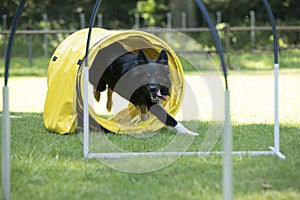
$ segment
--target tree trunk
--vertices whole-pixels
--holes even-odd
[[[186,23],[186,27],[196,27],[200,24],[198,24],[198,19],[197,6],[194,1],[190,0],[170,0],[170,9],[172,16],[172,27],[177,28],[181,27],[182,24],[181,13],[184,12],[186,13],[186,18],[187,22]]]

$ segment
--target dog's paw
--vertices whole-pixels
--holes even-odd
[[[179,121],[175,127],[174,127],[178,133],[183,134],[187,134],[193,136],[197,136],[200,134],[195,132],[194,132],[186,128],[185,128]]]
[[[147,114],[141,113],[141,120],[144,121],[148,120],[149,118],[149,116]]]
[[[97,102],[101,101],[100,100],[100,92],[98,90],[94,89],[94,96]]]
[[[106,107],[108,112],[110,112],[112,108],[112,103],[113,105],[112,101],[107,101]]]

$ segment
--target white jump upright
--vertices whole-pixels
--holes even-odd
[[[89,73],[89,69],[87,64],[84,68],[84,90],[83,107],[83,121],[84,119],[83,126],[83,134],[84,152],[84,157],[89,157],[89,115],[88,106],[89,108],[88,99],[88,91]],[[87,56],[86,59],[88,59]],[[88,63],[87,61],[86,63]]]
[[[9,102],[9,91],[8,86],[4,86],[3,89],[3,104],[2,125],[2,187],[4,200],[9,200],[10,198],[10,174],[11,176],[10,169],[10,146],[11,140],[10,123]]]
[[[92,30],[97,12],[101,2],[101,0],[97,0],[93,8],[92,14],[90,18],[88,35],[87,40],[85,55],[84,77],[84,81],[83,86],[84,84],[83,111],[83,133],[84,157],[88,158],[89,157],[89,111],[88,106],[89,108],[88,97],[88,93],[89,73],[89,66],[88,61],[89,55],[88,57],[89,52],[90,42],[91,38]]]
[[[232,182],[233,178],[232,171],[232,127],[230,117],[230,95],[229,90],[225,90],[225,118],[223,136],[223,153],[224,151],[223,158],[223,187],[223,199],[225,200],[229,200],[233,199],[233,186]]]
[[[10,62],[11,55],[14,37],[17,25],[23,9],[26,0],[20,0],[12,21],[12,23],[9,40],[7,46],[5,53],[5,71],[4,76],[3,99],[3,104],[2,127],[2,175],[1,173],[2,179],[2,186],[3,196],[4,200],[10,200],[11,180],[10,181],[11,171],[10,167],[11,157],[10,153],[11,137],[10,123],[9,102],[9,95],[8,82]]]
[[[275,155],[284,160],[286,158],[280,151],[280,130],[279,125],[280,127],[279,118],[279,105],[278,101],[279,97],[278,93],[279,73],[278,52],[278,40],[276,28],[275,20],[270,6],[267,0],[263,0],[263,2],[269,16],[270,21],[272,26],[273,42],[274,60],[274,147],[270,147],[270,149]]]
[[[224,151],[212,152],[149,152],[134,152],[114,153],[104,152],[100,153],[94,152],[89,152],[89,128],[88,93],[88,66],[87,62],[88,56],[88,47],[86,53],[86,65],[84,71],[84,103],[83,107],[84,115],[84,131],[83,135],[84,151],[84,156],[88,158],[119,158],[141,156],[151,156],[172,155],[176,156],[180,155],[184,156],[201,155],[209,155],[213,154],[220,155],[224,155],[225,153]],[[232,155],[247,155],[251,156],[270,155],[276,155],[281,159],[285,159],[285,157],[280,151],[280,143],[279,122],[278,111],[279,107],[278,102],[278,83],[279,65],[277,61],[278,56],[277,53],[277,43],[276,28],[273,17],[272,12],[266,0],[262,0],[264,2],[271,20],[273,33],[274,37],[274,144],[275,145],[264,151],[232,151],[231,146],[233,141],[229,142],[230,146],[226,148],[223,148],[227,150],[226,154],[228,157],[228,151]],[[217,32],[215,29],[203,3],[201,0],[195,0],[199,7],[201,11],[205,16],[213,35],[219,53],[223,68],[226,86],[225,95],[225,104],[227,100],[229,105],[229,93],[227,83],[227,76],[225,64],[222,52],[222,49]],[[226,110],[226,114],[224,126],[226,128],[223,130],[231,131],[231,124],[229,116],[229,106]],[[96,12],[101,1],[97,0],[96,4],[94,8],[93,12]],[[93,18],[92,16],[90,26],[92,30]],[[227,148],[231,148],[230,152]],[[229,136],[231,137],[231,132]],[[223,144],[225,145],[225,141]]]
[[[274,144],[273,148],[271,145],[269,148],[273,153],[281,159],[283,160],[286,159],[285,155],[280,152],[280,132],[279,113],[279,99],[278,101],[279,95],[278,89],[279,81],[279,65],[280,64],[276,63],[274,65]]]

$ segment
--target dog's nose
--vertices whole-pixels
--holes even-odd
[[[157,85],[155,84],[150,83],[149,86],[151,92],[156,92],[157,90]]]

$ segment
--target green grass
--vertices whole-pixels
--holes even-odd
[[[222,157],[213,155],[205,157],[194,156],[181,158],[171,164],[159,170],[148,173],[132,174],[113,169],[97,159],[83,159],[83,147],[79,134],[61,135],[51,133],[44,128],[42,114],[28,112],[38,107],[42,107],[43,101],[41,97],[45,89],[43,85],[45,78],[21,77],[10,79],[11,108],[15,111],[23,109],[26,113],[17,112],[11,114],[24,117],[22,118],[13,118],[11,123],[12,131],[12,199],[136,199],[222,199]],[[281,151],[288,157],[284,162],[273,156],[237,156],[233,157],[234,187],[234,198],[243,200],[286,199],[300,199],[300,145],[299,90],[299,70],[284,70],[284,72],[280,77],[280,91]],[[231,94],[231,112],[233,123],[234,150],[268,150],[268,146],[273,145],[273,134],[272,89],[273,75],[271,71],[252,72],[248,74],[244,72],[235,72],[229,79]],[[141,139],[127,135],[108,135],[109,140],[115,145],[127,151],[155,151],[169,143],[175,136],[175,132],[168,128],[164,128],[152,137]],[[184,124],[188,127],[197,127],[197,131],[203,133],[193,141],[188,151],[199,151],[210,123],[203,121],[185,121]],[[92,140],[93,150],[103,150],[100,140]],[[148,166],[152,164],[149,160],[141,160],[135,167]],[[220,137],[212,151],[222,150]],[[125,162],[124,167],[132,163]],[[34,88],[26,88],[31,84]],[[18,106],[22,102],[22,107]]]
[[[43,77],[47,76],[48,67],[49,63],[49,59],[44,57],[39,57],[33,58],[32,62],[32,66],[30,66],[28,58],[22,57],[12,57],[11,61],[10,62],[10,68],[9,75],[12,76],[18,77],[23,76],[32,76]],[[4,69],[5,63],[4,59],[0,59],[0,76],[4,76]]]
[[[222,156],[212,156],[202,157],[194,156],[181,158],[167,167],[150,173],[135,174],[118,171],[106,166],[96,159],[83,159],[83,149],[79,134],[63,135],[53,134],[45,130],[42,120],[42,115],[38,113],[12,113],[23,118],[12,118],[12,159],[11,163],[12,199],[120,199],[222,199]],[[281,150],[288,157],[284,162],[273,156],[260,156],[256,157],[244,156],[237,156],[233,158],[234,181],[234,199],[280,199],[300,199],[300,148],[300,138],[299,125],[281,125]],[[272,138],[273,126],[264,124],[242,125],[234,122],[233,126],[234,150],[266,150],[268,145],[272,145]],[[109,135],[109,139],[117,144],[123,144],[122,148],[132,151],[138,150],[143,151],[153,150],[153,143],[157,147],[164,144],[174,137],[174,132],[169,129],[163,129],[160,134],[148,139],[140,139],[124,135]],[[197,151],[204,137],[202,136],[195,139],[189,150]],[[203,132],[208,125],[202,121],[198,131]],[[220,150],[221,146],[219,141],[213,150]],[[196,122],[183,122],[188,126]]]
[[[258,51],[255,53],[244,53],[246,52],[240,53],[232,52],[230,55],[230,63],[233,70],[230,70],[230,72],[239,71],[268,71],[273,70],[274,62],[274,55],[272,51]],[[187,62],[188,61],[183,60],[183,67],[186,72],[190,73],[195,71],[195,67],[201,71],[205,71],[219,68],[220,64],[219,56],[215,54],[211,54],[210,57],[204,54],[190,54],[187,59],[195,66],[193,66]],[[279,63],[281,69],[299,69],[300,57],[299,58],[300,50],[284,50],[279,53]],[[227,66],[228,62],[228,57],[224,53],[224,58]]]
[[[238,53],[232,52],[230,56],[230,62],[234,69],[233,71],[238,70],[249,70],[264,71],[273,69],[273,51],[262,51],[264,52],[248,53]],[[48,65],[49,63],[49,59],[44,57],[37,57],[33,58],[33,65],[29,67],[29,59],[22,57],[13,57],[11,61],[10,68],[10,76],[47,76]],[[183,66],[185,72],[190,73],[195,72],[196,68],[201,71],[205,71],[214,69],[218,69],[219,63],[219,59],[218,55],[214,54],[209,55],[203,54],[183,54],[188,61],[181,59]],[[294,69],[299,68],[300,59],[299,54],[300,54],[300,50],[284,50],[279,53],[279,63],[281,69]],[[4,72],[4,59],[0,59],[0,75],[3,76]],[[227,58],[224,54],[226,63],[227,63]]]
[[[272,70],[274,65],[274,57],[273,52],[269,52],[259,51],[255,53],[242,53],[238,54],[232,53],[230,58],[231,64],[235,69],[250,70]],[[298,50],[284,50],[280,52],[279,53],[279,60],[280,68],[283,69],[288,69],[286,68],[292,69],[299,68],[300,59],[299,57],[300,51]]]

